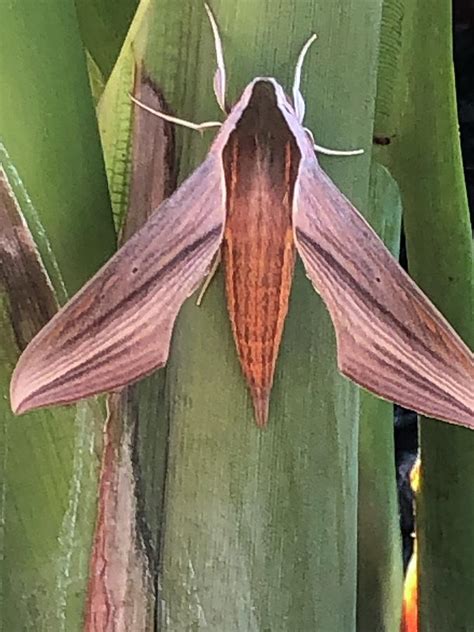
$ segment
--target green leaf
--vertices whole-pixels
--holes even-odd
[[[160,561],[161,610],[158,625],[163,630],[211,628],[257,630],[354,630],[356,606],[357,435],[359,414],[357,389],[340,376],[336,368],[334,330],[324,306],[298,266],[272,396],[268,429],[264,433],[255,427],[249,397],[239,368],[226,312],[221,274],[216,276],[199,309],[190,299],[181,312],[173,339],[171,358],[166,372],[165,401],[158,415],[163,441],[170,422]],[[270,4],[260,2],[223,0],[212,5],[221,28],[230,81],[229,94],[232,102],[255,75],[273,75],[290,90],[297,53],[314,30],[320,35],[304,70],[304,91],[307,101],[307,121],[319,143],[342,148],[370,146],[377,65],[378,26],[381,2],[368,0],[355,8],[342,1],[319,6],[309,0]],[[177,116],[194,121],[215,120],[219,115],[212,91],[215,58],[211,31],[202,7],[190,0],[177,5],[169,0],[159,0],[151,27],[145,64]],[[338,184],[363,211],[368,207],[370,155],[360,158],[325,159],[323,163]],[[179,173],[184,177],[202,158],[212,137],[208,132],[202,139],[188,130],[177,131]]]
[[[75,0],[78,20],[82,38],[93,60],[100,70],[105,82],[106,82],[115,64],[132,19],[139,4],[139,0]]]
[[[88,570],[88,554],[94,519],[96,495],[96,461],[94,450],[100,436],[102,414],[94,400],[67,409],[39,411],[15,420],[9,408],[8,383],[20,349],[56,310],[57,301],[7,176],[15,170],[3,154],[1,163],[9,168],[1,171],[0,190],[0,384],[2,391],[0,402],[0,464],[2,529],[0,540],[2,560],[2,574],[0,578],[0,596],[2,603],[0,625],[5,629],[80,629]],[[21,188],[21,183],[16,178],[15,187]],[[37,222],[34,227],[43,233]]]
[[[393,405],[364,391],[361,393],[359,445],[358,573],[357,586],[358,594],[357,617],[357,629],[361,632],[372,630],[391,632],[400,630],[400,622],[403,575],[398,504],[395,474],[393,421]],[[394,256],[398,257],[402,210],[399,190],[396,183],[384,167],[374,162],[371,175],[371,206],[368,218]]]
[[[0,128],[3,142],[41,220],[69,291],[76,291],[110,255],[115,247],[108,192],[96,120],[91,97],[84,52],[79,33],[74,6],[69,0],[60,4],[59,8],[47,3],[27,3],[15,0],[0,4],[0,36],[2,43],[0,55],[0,75],[2,79],[2,98],[0,102]]]
[[[104,432],[104,445],[98,497],[99,512],[90,569],[91,579],[86,612],[86,626],[93,621],[95,627],[118,626],[127,629],[151,629],[156,611],[156,552],[159,548],[159,527],[156,510],[162,503],[166,457],[166,444],[156,432],[156,407],[162,391],[163,371],[157,373],[108,397],[108,417]],[[138,107],[134,106],[133,130],[130,138],[130,107],[131,75],[135,65],[131,43],[126,42],[101,100],[101,127],[109,170],[109,176],[116,190],[123,192],[115,206],[120,223],[126,213],[125,221],[120,227],[120,242],[124,241],[142,226],[151,213],[172,191],[175,185],[171,163],[173,134],[170,124]],[[139,71],[134,78],[133,96],[154,109],[162,109],[162,102],[147,76]],[[139,10],[127,39],[136,47],[133,32],[145,14]],[[130,179],[117,177],[127,173],[130,167]],[[123,93],[128,97],[126,102],[119,98]],[[131,144],[131,152],[126,151]]]
[[[115,238],[99,137],[90,91],[84,52],[73,3],[26,3],[15,0],[0,4],[0,70],[2,93],[0,108],[1,160],[12,190],[43,259],[36,256],[28,258],[30,268],[18,267],[17,291],[31,290],[20,304],[10,285],[0,287],[0,336],[1,498],[2,528],[0,542],[2,558],[1,593],[1,626],[6,630],[36,629],[73,631],[82,629],[89,556],[96,504],[97,453],[103,421],[102,411],[93,400],[71,408],[40,411],[15,419],[10,412],[8,395],[10,376],[19,354],[19,334],[43,300],[39,287],[31,288],[31,280],[44,267],[49,272],[56,294],[51,293],[50,300],[60,300],[81,286],[114,249]],[[2,222],[0,235],[3,246],[10,244],[13,232]]]
[[[459,143],[452,56],[452,18],[450,0],[406,0],[402,2],[385,0],[384,13],[385,46],[383,50],[384,82],[384,115],[377,120],[377,135],[393,137],[391,144],[379,149],[379,156],[389,167],[399,184],[402,194],[409,266],[410,273],[471,347],[474,341],[474,310],[472,241]],[[421,461],[422,465],[417,524],[419,563],[420,631],[470,630],[474,619],[474,579],[472,571],[474,564],[474,494],[472,490],[474,435],[466,430],[423,419],[420,424]]]
[[[142,50],[147,36],[149,16],[152,5],[152,0],[142,0],[138,8],[122,46],[120,54],[109,78],[97,108],[101,138],[104,154],[115,222],[117,230],[121,227],[128,207],[131,164],[132,157],[130,140],[132,131],[132,102],[129,96],[133,91],[136,67],[138,62],[137,58]]]

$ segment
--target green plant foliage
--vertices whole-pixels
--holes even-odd
[[[393,420],[393,405],[364,391],[361,394],[360,412],[359,451],[358,572],[357,631],[373,630],[390,632],[399,630],[400,624],[403,570],[400,543],[400,532],[397,494],[395,476]],[[385,168],[374,161],[371,176],[371,203],[368,218],[394,256],[398,256],[402,210],[398,186]]]
[[[272,395],[268,430],[257,430],[235,350],[225,306],[222,273],[216,275],[199,309],[191,298],[178,318],[168,367],[130,390],[123,414],[129,435],[138,441],[129,451],[138,480],[139,532],[146,545],[148,569],[159,572],[157,626],[160,630],[333,631],[398,631],[401,567],[394,477],[391,405],[360,391],[337,372],[333,328],[325,307],[298,265]],[[369,0],[316,3],[311,0],[215,0],[212,6],[222,33],[232,103],[255,75],[273,75],[290,91],[297,54],[313,31],[319,33],[302,72],[308,124],[320,145],[342,148],[365,147],[364,157],[320,158],[324,168],[396,252],[401,210],[397,180],[404,208],[410,271],[468,341],[472,343],[472,257],[454,109],[448,1]],[[199,122],[221,117],[212,92],[215,57],[211,30],[202,4],[191,0],[143,0],[126,36],[136,0],[78,0],[53,6],[15,1],[0,4],[0,50],[2,163],[60,302],[77,289],[115,249],[109,188],[117,226],[127,208],[130,166],[131,92],[135,69],[142,61],[176,116]],[[8,382],[19,351],[11,321],[10,296],[0,291],[0,381],[2,512],[5,527],[0,535],[3,561],[0,589],[4,629],[82,629],[83,606],[94,516],[101,412],[96,401],[12,419],[8,404]],[[471,577],[474,506],[466,482],[473,467],[469,434],[431,422],[422,429],[424,469],[420,531],[423,630],[461,630],[474,620]],[[214,133],[177,129],[176,163],[182,181],[204,157]],[[392,142],[371,152],[374,131]],[[102,148],[91,93],[92,83],[101,133]],[[84,45],[90,55],[88,76]]]
[[[382,51],[383,102],[376,124],[376,133],[391,138],[392,142],[379,150],[379,158],[389,166],[401,189],[410,273],[472,348],[474,340],[474,309],[472,243],[459,143],[452,58],[452,21],[450,0],[423,1],[407,0],[403,2],[385,0],[383,29],[386,44]],[[419,541],[420,631],[469,630],[474,624],[473,579],[474,555],[474,495],[471,483],[474,476],[474,435],[466,430],[423,419],[420,425],[422,470],[417,532]]]
[[[268,429],[263,432],[255,428],[249,398],[240,373],[225,307],[221,275],[217,275],[199,309],[189,300],[182,310],[173,340],[160,423],[170,421],[160,569],[161,605],[158,627],[168,630],[199,628],[257,630],[349,630],[355,628],[358,390],[336,372],[334,331],[324,306],[298,267],[273,391]],[[256,75],[273,75],[289,89],[298,51],[314,30],[320,37],[310,54],[304,73],[304,90],[307,100],[307,122],[321,144],[342,147],[370,146],[375,95],[380,2],[365,2],[355,8],[344,2],[332,3],[330,8],[310,2],[255,3],[249,0],[237,3],[226,1],[212,3],[223,34],[231,101],[238,97],[245,84]],[[215,120],[219,115],[211,90],[215,64],[211,31],[202,7],[193,2],[173,3],[159,0],[155,19],[151,26],[145,62],[177,116],[196,121]],[[324,165],[339,185],[363,210],[368,208],[370,156],[354,159],[324,159]],[[178,160],[182,179],[199,162],[210,143],[211,131],[202,138],[185,129],[178,131]]]
[[[2,140],[25,186],[48,236],[68,291],[75,292],[113,252],[114,241],[107,184],[88,78],[84,51],[79,32],[74,6],[69,2],[61,3],[59,8],[51,4],[15,2],[0,3],[0,36],[2,43],[0,55],[0,75],[3,89],[0,104],[0,125]]]
[[[43,410],[15,419],[10,411],[8,395],[10,376],[19,354],[19,342],[41,326],[58,301],[51,286],[33,282],[44,274],[42,261],[28,256],[28,249],[15,261],[18,236],[23,247],[28,237],[10,229],[2,209],[0,231],[0,361],[0,386],[2,393],[0,400],[0,464],[2,529],[0,535],[2,563],[0,581],[1,614],[0,625],[5,630],[32,629],[80,629],[88,570],[88,557],[96,505],[96,474],[97,462],[95,451],[104,417],[97,403],[92,400],[67,409]],[[53,280],[57,286],[64,288],[54,257],[45,239],[45,232],[33,211],[27,195],[7,154],[3,152],[1,158],[2,167],[7,175],[10,194],[22,190],[19,199],[24,203],[25,215],[31,223],[36,242],[44,248],[44,260],[55,273]],[[25,260],[29,267],[9,284],[5,271],[7,264],[21,270]],[[21,286],[22,280],[34,294],[28,296]],[[22,224],[18,206],[16,223]],[[42,313],[41,321],[34,320]]]
[[[128,207],[128,196],[131,154],[130,147],[130,140],[132,128],[132,103],[129,95],[133,90],[135,73],[140,65],[140,54],[147,37],[149,17],[153,7],[151,0],[142,0],[136,13],[124,42],[119,56],[99,101],[97,109],[101,138],[104,154],[115,222],[117,231],[121,226]]]
[[[131,22],[139,4],[139,0],[75,0],[79,26],[83,42],[101,72],[105,83],[108,78],[115,64],[121,48],[130,26]]]
[[[81,285],[113,251],[115,238],[100,143],[74,5],[70,2],[52,3],[28,3],[15,1],[0,4],[0,71],[2,96],[0,103],[1,160],[56,291],[56,298],[61,302]],[[19,354],[17,332],[27,317],[14,302],[16,296],[7,294],[2,284],[0,291],[0,388],[1,502],[2,526],[0,541],[2,562],[0,628],[7,630],[81,630],[82,624],[89,555],[96,505],[96,481],[100,432],[104,415],[93,401],[66,409],[46,410],[16,418],[10,413],[8,396],[10,376]],[[11,323],[12,304],[19,322]],[[30,300],[33,306],[40,298],[32,294]],[[0,239],[8,239],[1,233],[7,227],[0,225]]]

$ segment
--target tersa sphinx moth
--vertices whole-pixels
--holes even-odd
[[[361,153],[328,151],[314,144],[312,135],[303,125],[305,106],[300,90],[301,66],[314,36],[306,43],[297,62],[292,101],[273,77],[254,78],[228,113],[225,97],[225,72],[221,44],[215,21],[207,7],[215,39],[218,65],[213,86],[219,104],[227,117],[223,123],[187,124],[193,128],[220,127],[205,160],[174,194],[162,203],[148,221],[34,338],[21,356],[11,382],[11,405],[16,413],[54,404],[66,403],[128,384],[166,364],[174,322],[181,306],[199,285],[221,251],[224,267],[228,310],[240,362],[253,399],[257,424],[266,425],[270,392],[289,299],[296,252],[300,255],[308,276],[330,312],[336,333],[339,371],[377,395],[432,417],[474,427],[474,356],[445,319],[399,265],[370,226],[319,166],[315,151],[331,153]],[[157,113],[167,119],[182,124],[187,122]]]

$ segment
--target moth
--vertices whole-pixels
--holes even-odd
[[[63,404],[128,384],[163,366],[167,362],[174,323],[184,301],[195,291],[221,252],[224,267],[228,310],[241,367],[252,396],[257,424],[263,426],[267,423],[270,393],[287,310],[296,254],[302,258],[306,273],[328,308],[336,331],[339,370],[359,385],[384,398],[432,417],[474,427],[474,356],[457,334],[391,255],[375,232],[320,167],[315,152],[352,154],[361,152],[338,152],[315,145],[312,134],[304,126],[305,104],[300,89],[302,63],[315,35],[304,45],[297,62],[291,100],[273,77],[255,77],[229,112],[226,106],[225,71],[221,41],[213,15],[206,6],[215,39],[217,69],[214,78],[214,93],[226,117],[224,123],[210,122],[197,125],[157,112],[165,119],[197,129],[220,127],[204,162],[154,213],[148,221],[33,339],[20,358],[11,381],[11,405],[16,414],[54,404]]]

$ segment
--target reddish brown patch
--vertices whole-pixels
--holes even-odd
[[[227,217],[223,248],[228,309],[241,366],[252,395],[257,425],[264,426],[267,422],[270,393],[287,310],[295,260],[292,220],[293,187],[299,160],[299,153],[281,115],[272,103],[268,93],[262,94],[256,89],[249,105],[228,143],[224,153],[227,183]]]

